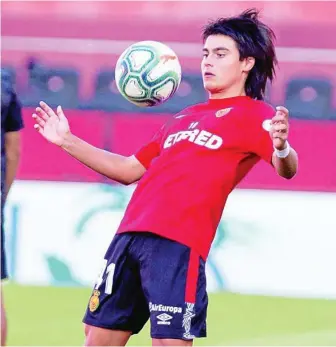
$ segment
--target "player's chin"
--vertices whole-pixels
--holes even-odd
[[[207,80],[203,80],[203,85],[206,91],[211,92],[209,93],[216,92],[217,89],[218,91],[218,87],[217,83],[214,82],[216,81]]]

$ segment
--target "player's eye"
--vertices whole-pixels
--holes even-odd
[[[225,54],[221,53],[217,53],[217,57],[220,58],[226,57],[225,56]]]
[[[210,54],[206,53],[203,53],[203,58],[209,57],[207,56]]]

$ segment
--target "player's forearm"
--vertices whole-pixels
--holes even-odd
[[[67,138],[61,147],[72,156],[88,167],[101,174],[111,179],[123,184],[129,184],[135,182],[140,178],[138,174],[132,170],[132,166],[130,162],[130,157],[127,157],[109,152],[95,147],[81,139],[71,134]]]
[[[273,157],[273,164],[278,174],[282,177],[287,178],[285,179],[290,179],[294,177],[297,171],[298,167],[298,157],[296,152],[292,147],[287,157],[283,158],[279,158],[274,152]]]

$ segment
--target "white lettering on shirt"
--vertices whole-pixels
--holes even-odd
[[[214,150],[220,148],[223,143],[223,139],[219,136],[211,133],[205,130],[193,129],[195,130],[185,130],[177,132],[178,133],[171,134],[167,137],[164,143],[164,148],[168,148],[181,141],[186,140],[197,145],[206,147],[206,148]]]

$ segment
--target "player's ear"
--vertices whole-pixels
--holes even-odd
[[[244,59],[243,64],[243,72],[248,72],[252,69],[255,64],[255,58],[251,57],[248,57]]]

